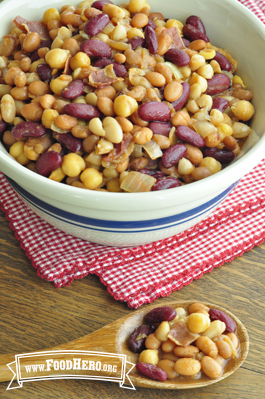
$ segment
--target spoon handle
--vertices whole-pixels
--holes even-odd
[[[117,348],[116,339],[117,333],[119,329],[120,323],[116,321],[92,333],[77,339],[58,346],[36,352],[56,351],[69,350],[77,350],[89,351],[113,353],[117,353]],[[13,374],[7,365],[8,364],[15,361],[15,354],[8,354],[4,355],[0,355],[0,382],[9,381],[13,378]],[[45,362],[45,354],[43,357],[39,357],[39,356],[34,359],[31,358],[28,363],[30,365],[41,364],[39,363]],[[26,373],[26,371],[21,370],[21,377],[25,377],[26,374],[29,379],[30,377],[30,373]],[[46,374],[54,374],[54,370],[52,370]],[[23,364],[27,365],[27,362],[23,361]],[[65,356],[66,355],[62,356],[62,361]]]

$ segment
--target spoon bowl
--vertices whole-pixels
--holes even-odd
[[[92,351],[126,355],[127,362],[137,364],[139,355],[134,353],[128,348],[128,339],[133,331],[142,324],[144,324],[144,316],[158,305],[151,305],[137,311],[130,315],[123,317],[104,327],[90,334],[84,336],[73,341],[51,348],[44,350],[49,351],[75,350]],[[216,383],[226,378],[236,371],[242,364],[247,357],[249,346],[249,340],[247,330],[239,319],[229,311],[219,306],[208,303],[200,302],[209,307],[217,309],[222,311],[229,315],[235,322],[237,326],[237,334],[239,341],[239,356],[229,360],[224,369],[222,376],[217,379],[211,379],[206,376],[198,379],[184,378],[186,377],[161,382],[150,379],[139,374],[134,367],[129,374],[131,380],[134,386],[161,389],[187,389],[203,387]],[[9,381],[12,377],[11,372],[7,366],[7,364],[14,361],[15,354],[11,355],[0,355],[0,382]],[[167,302],[160,306],[183,307],[185,308],[198,301],[183,301],[175,302]],[[40,363],[39,356],[36,360],[36,364]],[[32,366],[32,359],[30,363]],[[23,370],[21,374],[23,377]]]

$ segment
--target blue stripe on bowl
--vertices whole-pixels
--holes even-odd
[[[185,212],[178,214],[162,218],[136,221],[118,221],[104,220],[87,217],[82,216],[62,210],[47,203],[39,199],[28,192],[7,176],[5,176],[9,183],[22,198],[34,207],[46,214],[64,222],[78,227],[107,232],[118,233],[116,232],[128,233],[132,233],[153,231],[171,227],[185,223],[209,211],[214,208],[225,199],[234,188],[238,182],[233,184],[213,199],[197,207]]]

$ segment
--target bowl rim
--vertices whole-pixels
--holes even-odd
[[[245,154],[233,164],[228,166],[216,174],[202,180],[168,190],[134,193],[124,193],[104,192],[92,190],[85,190],[56,182],[35,173],[16,162],[7,152],[1,143],[0,148],[0,172],[2,164],[3,172],[24,188],[34,191],[33,187],[37,188],[37,192],[44,195],[48,192],[50,198],[58,199],[58,192],[61,196],[60,201],[65,203],[74,198],[80,204],[89,199],[93,203],[108,203],[111,207],[111,203],[115,204],[122,199],[126,202],[126,208],[137,200],[144,206],[153,207],[151,203],[152,199],[156,199],[156,204],[155,208],[160,205],[165,206],[165,199],[170,202],[177,200],[179,196],[187,198],[187,202],[194,200],[194,192],[196,192],[196,199],[203,198],[211,186],[215,186],[220,187],[220,190],[232,184],[241,178],[259,163],[264,158],[265,136],[265,132],[256,144]],[[223,0],[219,6],[229,6],[243,14],[251,23],[251,28],[261,33],[265,41],[265,26],[258,17],[242,4],[235,0]],[[8,12],[13,4],[18,3],[18,0],[3,1],[0,5],[0,11],[8,7]],[[33,3],[33,0],[21,0],[20,4],[26,4]],[[215,0],[210,2],[214,5]],[[152,4],[152,0],[148,1]]]

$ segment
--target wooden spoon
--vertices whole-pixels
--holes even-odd
[[[139,355],[133,353],[129,350],[127,342],[130,335],[134,329],[144,323],[144,315],[159,305],[146,306],[146,307],[120,319],[92,333],[62,345],[47,349],[46,351],[77,350],[92,351],[126,355],[129,362],[136,364],[138,360]],[[134,386],[162,389],[185,389],[196,388],[210,385],[220,381],[235,372],[242,364],[247,356],[249,345],[249,339],[246,329],[239,319],[230,312],[219,306],[212,304],[200,302],[209,307],[221,310],[228,314],[237,323],[237,333],[240,343],[240,352],[239,357],[233,358],[226,364],[223,375],[217,379],[211,379],[207,377],[196,380],[192,379],[182,378],[175,380],[169,380],[162,382],[152,380],[138,374],[134,366],[129,375]],[[11,380],[13,376],[7,365],[15,360],[15,355],[0,355],[0,382]],[[191,304],[198,301],[188,301],[183,302],[169,302],[159,306],[163,306],[182,307],[186,308]],[[40,364],[40,359],[36,358],[36,364]],[[54,370],[49,373],[54,375]],[[31,359],[30,364],[34,364]],[[28,379],[31,376],[27,374]]]

